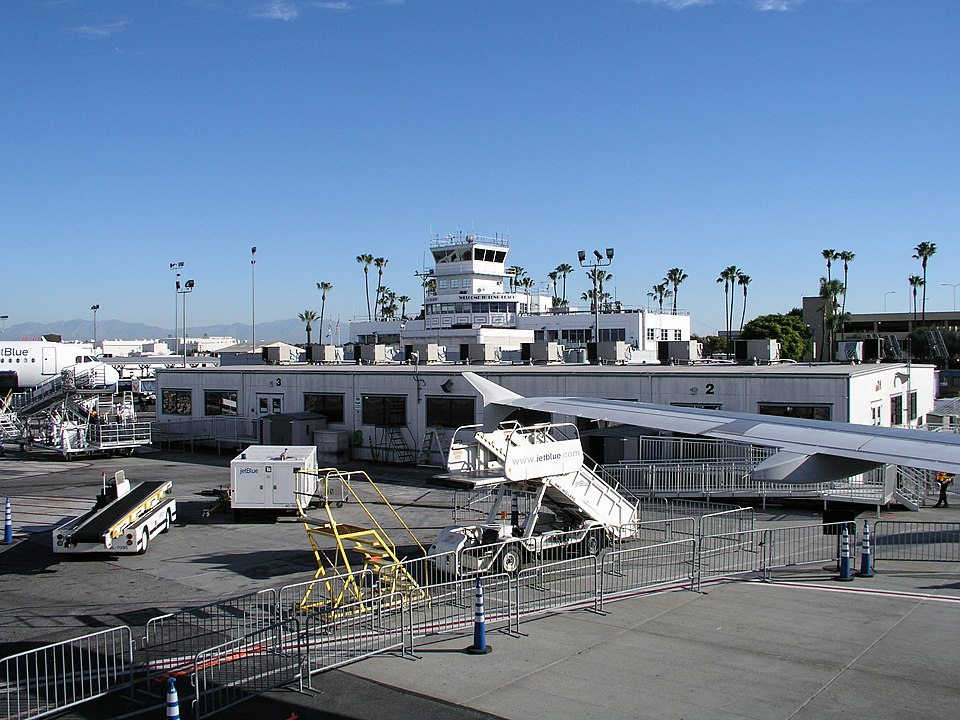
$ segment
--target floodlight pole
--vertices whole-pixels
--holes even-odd
[[[595,249],[593,253],[595,259],[591,260],[587,260],[585,251],[582,250],[578,251],[578,258],[579,262],[582,267],[589,267],[593,269],[592,276],[593,287],[594,319],[594,342],[599,342],[600,299],[598,292],[598,268],[611,265],[614,254],[614,248],[606,248],[605,256]]]

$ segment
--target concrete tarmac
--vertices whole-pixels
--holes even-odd
[[[607,605],[604,613],[567,612],[522,623],[520,636],[488,631],[491,654],[476,656],[462,652],[473,641],[469,634],[417,642],[416,660],[386,654],[314,677],[314,692],[274,691],[223,712],[223,718],[311,718],[551,718],[908,718],[955,717],[960,701],[960,563],[880,562],[875,576],[839,584],[834,567],[818,566],[778,571],[773,584],[747,580],[706,585],[697,593],[686,590],[651,594]],[[64,462],[38,454],[9,452],[0,463],[0,494],[13,498],[16,544],[1,547],[0,656],[111,626],[127,624],[139,632],[147,619],[163,612],[310,578],[316,566],[301,524],[292,521],[234,523],[229,515],[202,516],[213,501],[201,492],[229,482],[229,457],[146,450],[132,458]],[[123,468],[131,480],[172,479],[179,512],[177,527],[153,542],[144,556],[72,558],[51,553],[49,527],[92,502],[104,473]],[[431,470],[385,466],[365,466],[404,519],[425,542],[451,521],[452,492],[425,484]],[[66,718],[120,718],[131,708],[113,697],[68,711]],[[949,509],[883,512],[885,518],[960,522],[955,493]],[[816,522],[816,516],[785,507],[758,513],[758,526]],[[189,688],[181,688],[181,705],[189,705]],[[139,717],[163,717],[163,709]]]

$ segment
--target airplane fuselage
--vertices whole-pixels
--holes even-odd
[[[84,346],[76,344],[60,343],[42,340],[0,341],[0,389],[24,390],[33,388],[47,380],[58,375],[65,369],[86,370],[102,365],[101,361],[92,356]],[[111,367],[108,372],[116,373]]]

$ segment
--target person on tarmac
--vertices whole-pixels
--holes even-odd
[[[949,507],[947,499],[947,489],[949,485],[955,477],[949,473],[941,472],[937,474],[937,480],[940,486],[939,491],[939,497],[937,502],[933,507],[937,508],[942,507]]]

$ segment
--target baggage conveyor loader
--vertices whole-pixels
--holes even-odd
[[[304,471],[317,474],[320,504],[326,520],[314,520],[307,515],[305,504],[317,498],[298,497],[297,501],[301,519],[317,563],[314,579],[294,609],[306,613],[320,613],[330,617],[340,617],[344,605],[352,608],[347,612],[364,612],[368,609],[365,604],[371,597],[400,593],[404,603],[426,599],[426,594],[414,577],[405,567],[387,530],[371,509],[373,504],[381,505],[406,533],[423,557],[427,551],[371,478],[363,471],[343,472],[334,468]],[[344,502],[355,503],[369,522],[363,525],[337,521],[334,515],[334,507],[341,508]],[[335,557],[330,557],[321,545],[323,538],[333,538],[335,542]],[[373,498],[365,502],[358,492],[362,486],[374,490]],[[317,588],[322,581],[325,595]]]

